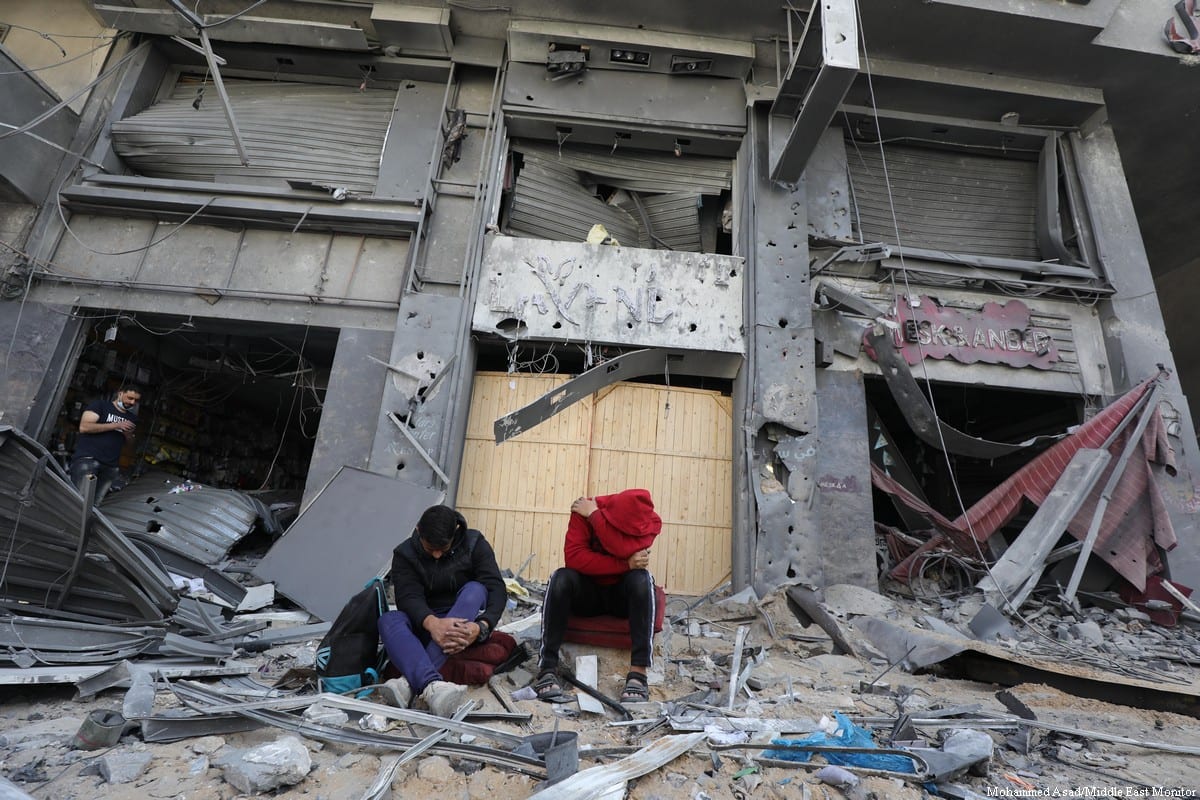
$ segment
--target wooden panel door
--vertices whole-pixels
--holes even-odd
[[[731,507],[731,399],[711,391],[622,383],[599,393],[594,413],[588,494],[606,494],[632,487],[649,489],[663,522],[663,531],[652,550],[651,569],[660,583],[673,593],[702,594],[722,582],[730,569],[732,512]]]
[[[500,567],[516,571],[532,556],[522,576],[544,581],[563,561],[563,540],[571,503],[583,493],[586,482],[588,443],[593,401],[589,396],[544,422],[497,446],[494,439],[493,421],[524,406],[569,380],[567,376],[483,373],[476,374],[456,507],[465,515],[470,526],[482,531],[495,548]]]
[[[731,510],[732,400],[716,392],[630,383],[612,385],[499,446],[495,445],[491,426],[495,419],[523,406],[565,382],[566,377],[478,373],[474,389],[457,506],[494,544],[501,567],[516,570],[532,555],[524,576],[544,581],[562,562],[562,546],[571,502],[580,495],[610,494],[629,487],[649,489],[665,526],[653,550],[651,568],[659,582],[675,594],[703,594],[724,580],[730,570],[732,514]]]

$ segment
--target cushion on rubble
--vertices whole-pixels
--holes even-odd
[[[564,641],[594,646],[621,649],[629,649],[632,644],[628,619],[609,615],[600,615],[591,617],[569,616]],[[665,617],[666,591],[662,586],[655,584],[655,619],[653,628],[654,634],[662,631]]]

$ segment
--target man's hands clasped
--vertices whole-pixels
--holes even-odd
[[[650,549],[648,548],[635,552],[628,560],[629,569],[644,569],[648,568],[650,559]]]
[[[459,618],[441,618],[431,615],[424,620],[423,624],[433,640],[447,655],[453,655],[460,652],[475,642],[480,635],[481,629],[477,623]]]

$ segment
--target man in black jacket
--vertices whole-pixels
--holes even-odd
[[[407,708],[414,696],[435,715],[450,717],[461,703],[467,687],[443,681],[438,671],[448,657],[479,641],[486,641],[506,607],[506,590],[492,547],[478,530],[468,528],[464,516],[445,505],[432,506],[423,513],[411,537],[395,547],[391,571],[397,611],[384,613],[379,620],[379,634],[391,661],[404,676],[387,682],[380,692],[391,704]]]

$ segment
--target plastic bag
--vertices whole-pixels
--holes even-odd
[[[858,726],[842,714],[834,712],[836,727],[833,733],[818,731],[802,739],[773,739],[771,744],[788,746],[786,750],[768,750],[764,753],[766,757],[798,762],[809,762],[814,751],[796,749],[804,745],[835,747],[876,748],[870,732]],[[853,766],[904,773],[916,773],[913,758],[892,754],[821,752],[821,756],[830,764],[838,766]]]

